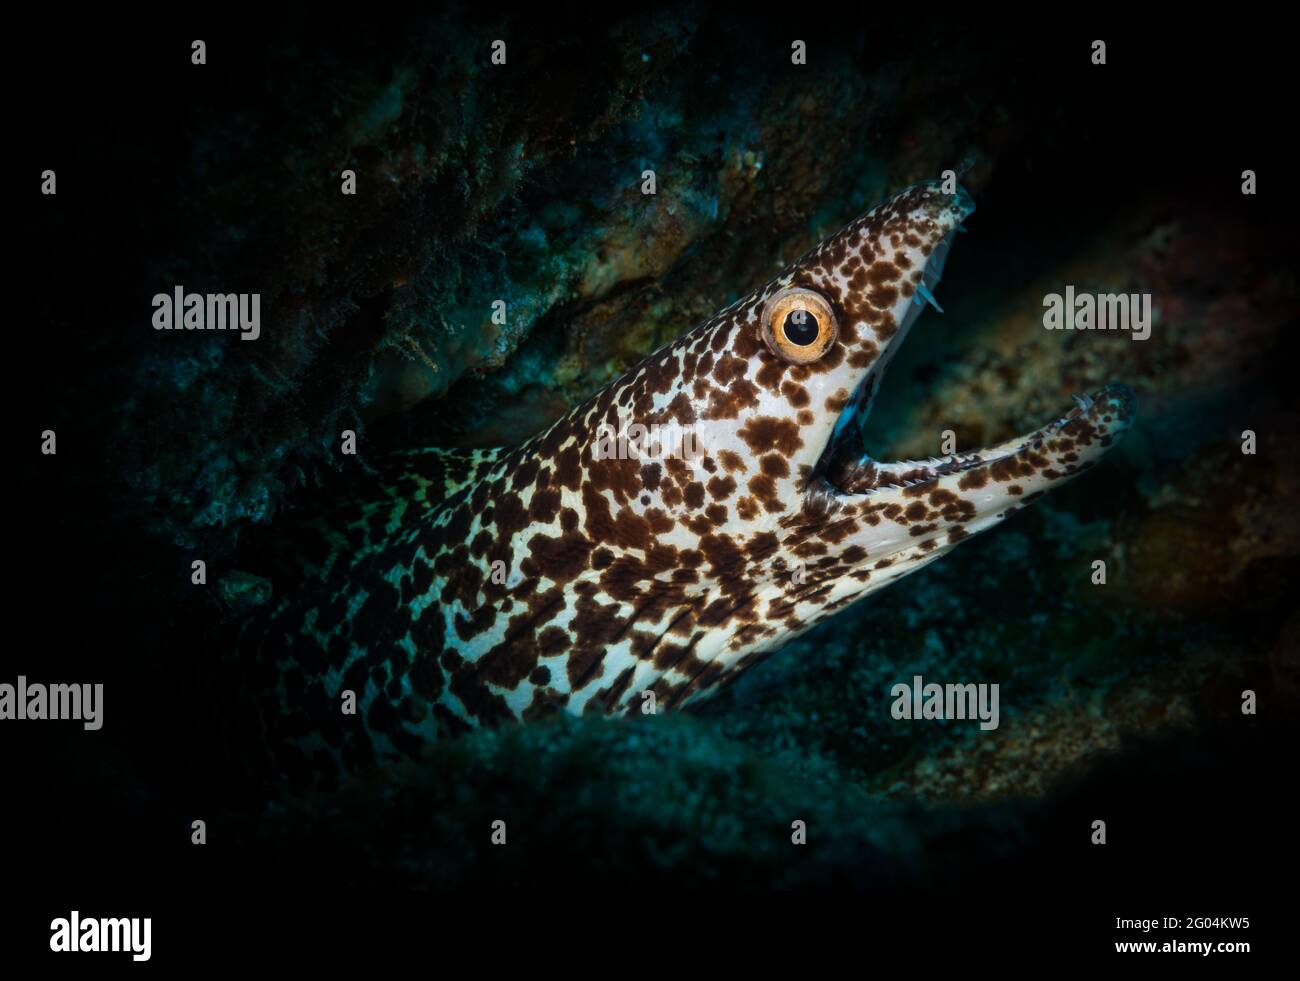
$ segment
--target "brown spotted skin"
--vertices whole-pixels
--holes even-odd
[[[1095,461],[1133,417],[1127,392],[1108,388],[1055,424],[1001,447],[919,464],[842,463],[834,451],[857,431],[836,421],[866,411],[885,365],[919,313],[918,283],[933,283],[955,226],[974,209],[965,192],[947,196],[932,182],[907,189],[857,220],[767,283],[649,357],[531,440],[508,451],[415,452],[388,464],[368,502],[340,506],[297,583],[244,637],[254,671],[248,690],[257,701],[266,739],[303,769],[347,770],[376,760],[414,756],[435,739],[475,726],[531,720],[555,711],[619,714],[636,708],[651,690],[661,711],[704,698],[731,674],[863,596],[931,560]],[[765,347],[758,322],[765,298],[791,285],[814,290],[830,304],[839,322],[838,340],[812,365],[788,364]],[[699,452],[687,458],[600,458],[601,438],[633,424],[692,427]],[[345,689],[358,697],[355,717],[339,711]]]

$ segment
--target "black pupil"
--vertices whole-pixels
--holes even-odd
[[[817,339],[819,332],[816,318],[805,310],[798,309],[790,312],[784,321],[783,330],[786,337],[792,344],[803,346],[811,344]]]

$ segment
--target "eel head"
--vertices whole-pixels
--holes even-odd
[[[1122,385],[1107,385],[1040,429],[995,446],[922,461],[884,462],[863,455],[860,430],[891,359],[934,294],[951,244],[974,205],[962,188],[947,194],[938,182],[926,182],[894,195],[786,268],[781,274],[640,363],[525,450],[546,460],[582,518],[572,530],[575,546],[594,549],[586,577],[634,612],[659,637],[652,657],[683,647],[682,662],[696,667],[668,680],[675,705],[692,700],[731,669],[801,633],[843,606],[927,563],[1099,461],[1135,418],[1134,398]]]

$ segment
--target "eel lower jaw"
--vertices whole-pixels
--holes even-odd
[[[928,483],[943,477],[1021,458],[1048,458],[1048,471],[1057,472],[1064,479],[1090,466],[1103,456],[1132,422],[1136,414],[1135,397],[1126,386],[1113,382],[1089,396],[1074,396],[1076,404],[1062,415],[1037,430],[975,451],[928,459],[887,462],[876,461],[865,455],[854,461],[834,461],[824,474],[824,491],[833,497],[862,499],[876,493]]]

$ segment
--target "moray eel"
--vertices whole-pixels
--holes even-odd
[[[244,645],[254,660],[247,687],[268,743],[287,748],[298,765],[345,769],[372,761],[415,756],[439,737],[477,726],[535,719],[552,712],[622,714],[654,701],[656,710],[676,709],[705,698],[742,669],[865,596],[924,566],[1098,461],[1133,421],[1133,396],[1119,384],[1105,387],[1044,427],[996,446],[923,461],[881,462],[862,455],[860,429],[888,363],[933,295],[955,232],[975,207],[965,191],[947,195],[932,181],[898,193],[790,265],[781,274],[647,358],[535,437],[510,450],[412,451],[381,462],[368,493],[325,516],[287,595],[268,608]],[[690,447],[609,440],[636,425],[691,433]],[[356,714],[340,710],[347,691],[355,694]]]

